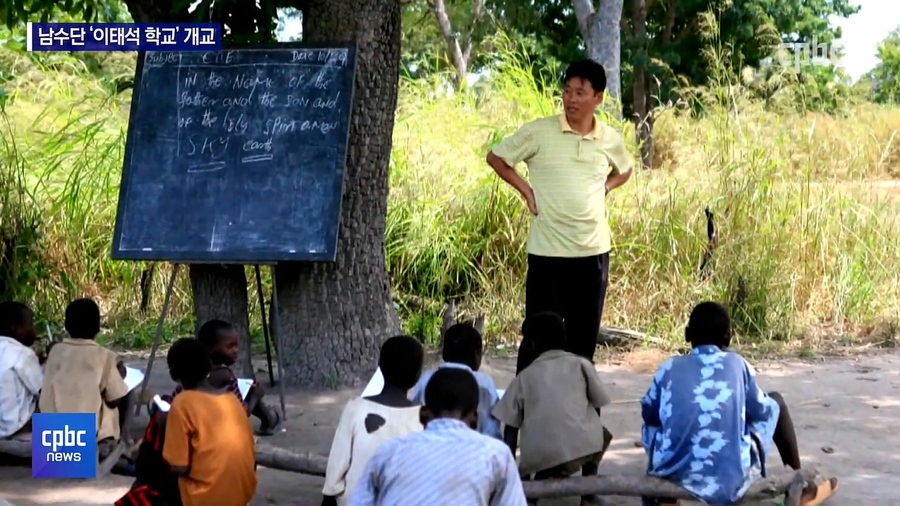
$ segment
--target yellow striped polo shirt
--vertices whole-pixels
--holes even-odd
[[[605,184],[608,176],[615,170],[623,174],[633,169],[633,161],[625,146],[623,137],[611,127],[596,119],[594,131],[584,136],[571,129],[563,114],[536,120],[524,125],[513,135],[504,139],[493,148],[492,152],[512,167],[524,161],[528,168],[528,178],[534,192],[539,215],[533,217],[527,243],[527,253],[540,256],[576,258],[597,255],[611,251],[611,239],[605,204]]]

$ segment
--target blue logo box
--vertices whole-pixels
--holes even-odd
[[[96,415],[91,413],[75,413],[51,414],[35,413],[32,419],[32,478],[96,478],[97,460]]]

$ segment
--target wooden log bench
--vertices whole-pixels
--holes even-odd
[[[682,500],[695,500],[689,492],[668,481],[643,475],[601,475],[594,477],[574,477],[562,479],[523,482],[525,493],[529,499],[541,499],[584,496],[585,495],[639,497],[669,497]],[[769,477],[757,481],[749,489],[740,504],[745,504],[783,497],[791,489],[791,500],[784,506],[799,506],[800,491],[808,484],[819,484],[828,479],[815,468],[808,468],[797,472],[786,469],[772,472]],[[257,442],[257,465],[272,469],[320,477],[324,477],[327,465],[327,456],[314,453],[298,453]],[[22,439],[0,440],[0,453],[26,458],[31,457],[31,441]],[[112,461],[102,474],[98,471],[98,477],[107,474],[116,461]]]
[[[31,460],[32,454],[32,432],[27,432],[14,435],[5,439],[0,439],[0,455],[6,455],[18,458]],[[115,444],[115,446],[106,457],[98,461],[96,476],[100,478],[108,475],[119,461],[131,448],[126,436]],[[129,433],[134,422],[135,416],[133,406],[128,404],[122,408],[127,410],[121,431],[124,436]]]
[[[668,481],[644,475],[625,475],[607,476],[602,475],[594,477],[583,477],[579,476],[563,479],[522,482],[528,499],[538,499],[572,497],[588,495],[634,497],[667,497],[682,500],[696,500],[688,491]],[[757,481],[752,485],[739,504],[750,504],[763,500],[783,497],[791,489],[791,498],[799,500],[801,491],[806,484],[822,483],[826,479],[813,468],[798,471],[787,470],[770,473],[769,477]]]
[[[669,481],[643,475],[629,475],[606,476],[602,475],[594,477],[574,477],[555,480],[527,481],[523,482],[526,496],[530,499],[540,499],[570,497],[589,495],[639,497],[669,497],[684,500],[694,499],[690,493]],[[791,489],[791,499],[799,502],[794,506],[799,506],[800,493],[805,485],[822,483],[827,479],[814,468],[809,468],[797,472],[786,469],[770,473],[769,477],[759,480],[753,484],[743,498],[741,504],[782,497]],[[257,444],[257,464],[268,468],[316,476],[324,477],[327,464],[327,456],[311,453],[300,454],[263,444]]]
[[[30,461],[32,454],[32,433],[27,433],[14,436],[8,439],[0,439],[0,454],[18,458]],[[108,475],[119,460],[127,452],[129,445],[125,442],[120,440],[106,457],[98,461],[96,476],[99,478]]]

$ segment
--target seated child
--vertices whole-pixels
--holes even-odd
[[[44,381],[38,407],[42,413],[97,413],[97,440],[101,459],[110,453],[121,436],[127,437],[127,429],[122,427],[128,409],[133,406],[129,390],[124,381],[126,372],[123,364],[114,352],[96,343],[95,339],[100,330],[100,309],[92,299],[77,299],[69,304],[65,312],[65,327],[70,337],[53,346],[46,361]]]
[[[139,450],[135,465],[135,481],[131,489],[114,506],[154,506],[161,505],[176,506],[180,505],[177,476],[170,471],[168,465],[161,456],[164,445],[167,413],[160,410],[153,403],[149,423]],[[262,392],[254,385],[245,399],[241,397],[236,378],[228,366],[236,362],[238,353],[239,343],[238,335],[232,325],[220,320],[212,320],[202,325],[198,333],[198,340],[203,346],[213,366],[209,378],[210,385],[216,388],[221,388],[235,395],[244,407],[247,416],[252,413],[263,421],[261,430],[267,434],[273,433],[279,421],[277,413],[261,403]],[[183,387],[179,384],[171,395],[164,395],[160,398],[171,405],[177,395],[183,391]]]
[[[483,352],[483,340],[479,332],[471,325],[462,323],[454,325],[448,329],[445,335],[442,355],[443,363],[437,368],[457,368],[469,371],[473,373],[479,386],[480,395],[478,413],[478,429],[482,434],[502,440],[502,435],[499,422],[491,415],[491,411],[500,399],[493,380],[489,375],[478,371],[481,365]],[[417,404],[423,405],[425,388],[434,371],[426,371],[422,376],[412,391],[410,398]]]
[[[566,344],[565,324],[557,313],[541,312],[526,318],[522,328],[523,338],[533,343],[536,358],[514,379],[493,411],[494,416],[505,425],[504,439],[515,455],[519,428],[522,432],[519,470],[524,475],[536,474],[536,479],[543,479],[567,477],[579,471],[585,476],[596,475],[601,460],[613,437],[601,422],[600,409],[611,402],[592,363],[583,357],[564,351]],[[593,496],[584,496],[581,502],[586,505],[594,502]]]
[[[36,340],[33,313],[26,305],[16,302],[1,302],[0,307],[0,439],[9,437],[21,431],[30,430],[30,424],[42,386],[43,374],[38,356],[31,348]]]
[[[239,337],[235,328],[229,323],[219,320],[210,320],[202,325],[198,332],[198,339],[204,346],[212,363],[212,371],[210,375],[210,382],[215,386],[227,388],[235,393],[246,409],[248,415],[252,414],[260,420],[260,427],[257,433],[264,436],[269,436],[275,433],[281,421],[278,412],[263,402],[264,393],[261,387],[254,383],[244,400],[241,396],[236,377],[230,368],[237,360],[239,349]]]
[[[344,408],[333,439],[327,466],[322,505],[347,504],[348,497],[356,485],[367,461],[379,446],[384,442],[422,429],[419,406],[408,400],[407,395],[410,388],[415,385],[421,373],[424,357],[423,346],[415,339],[408,336],[396,336],[385,341],[381,347],[379,364],[384,380],[384,388],[380,394],[370,397],[353,399]]]
[[[645,397],[641,401],[643,424],[643,444],[649,460],[648,474],[672,481],[708,504],[719,506],[735,504],[758,477],[766,475],[766,458],[774,441],[784,464],[795,470],[801,467],[794,427],[783,399],[778,393],[765,394],[757,385],[754,368],[739,355],[726,350],[731,340],[730,320],[726,308],[714,302],[705,302],[694,307],[684,335],[694,350],[688,355],[670,358],[660,366]],[[802,504],[820,504],[838,485],[834,480],[803,490]],[[644,498],[644,505],[679,504],[673,499],[658,499]]]
[[[369,460],[357,485],[350,498],[349,504],[355,506],[387,505],[458,506],[525,506],[527,502],[514,457],[503,443],[476,431],[479,388],[473,374],[457,368],[443,368],[436,371],[426,386],[425,404],[421,409],[421,418],[426,430],[384,442]]]
[[[156,409],[151,412],[150,420],[140,445],[135,463],[135,480],[132,486],[126,494],[116,502],[114,506],[182,506],[178,481],[178,475],[173,472],[167,462],[163,459],[162,454],[165,441],[166,412]]]
[[[228,505],[241,506],[249,504],[256,491],[257,479],[255,468],[255,443],[252,428],[243,406],[228,389],[213,387],[207,379],[212,367],[205,348],[197,339],[184,338],[175,342],[168,352],[167,361],[171,378],[184,388],[174,399],[166,418],[163,457],[177,475],[182,503],[186,506]]]

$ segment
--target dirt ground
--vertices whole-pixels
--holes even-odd
[[[900,460],[896,456],[900,441],[896,421],[900,415],[900,354],[894,353],[847,358],[833,358],[807,362],[783,361],[758,363],[763,388],[782,392],[791,407],[805,464],[814,464],[840,479],[842,489],[826,504],[869,505],[900,505]],[[638,400],[645,392],[652,372],[663,357],[653,352],[628,355],[599,363],[597,367],[616,400],[604,413],[604,420],[616,438],[601,467],[601,474],[642,473],[645,465],[643,450],[638,447],[640,424]],[[0,467],[0,496],[17,506],[36,505],[110,505],[128,489],[130,479],[116,475],[97,481],[31,480],[29,468]],[[344,403],[361,392],[362,386],[356,389],[312,394],[289,392],[287,398],[288,419],[284,431],[268,439],[267,443],[299,451],[328,452],[334,428]],[[322,479],[261,468],[258,494],[251,505],[318,505]],[[484,370],[492,374],[499,386],[507,385],[514,374],[515,360],[495,358],[486,363]],[[150,387],[159,393],[172,389],[164,361],[156,361]],[[638,506],[639,500],[611,497],[611,503],[620,506]],[[129,365],[144,368],[142,361],[130,361]],[[267,399],[277,404],[277,396],[273,391]]]

